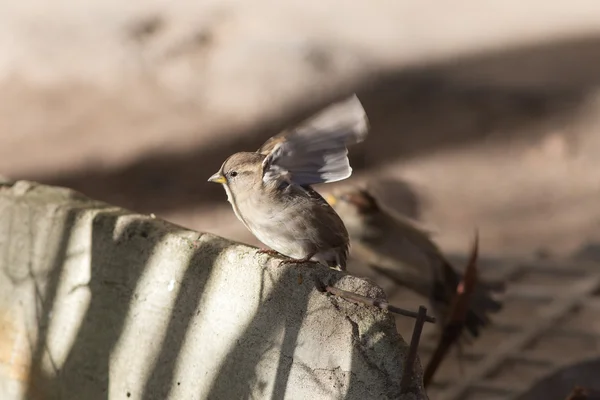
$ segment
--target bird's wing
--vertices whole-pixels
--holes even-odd
[[[455,295],[461,278],[452,265],[446,258],[427,232],[414,225],[411,220],[398,214],[394,215],[387,213],[387,217],[393,220],[396,235],[389,235],[407,239],[414,246],[402,246],[398,244],[394,249],[399,260],[409,264],[412,259],[409,253],[399,254],[402,250],[406,251],[411,250],[419,252],[428,259],[432,270],[420,272],[424,274],[432,274],[429,288],[425,292],[418,286],[413,285],[405,279],[404,284],[429,297],[435,307],[443,313],[448,312]],[[470,306],[466,316],[466,327],[473,337],[477,337],[482,327],[486,326],[490,321],[489,314],[495,313],[501,309],[502,303],[493,297],[491,293],[499,293],[504,291],[504,285],[500,283],[494,283],[478,282],[472,295]]]
[[[263,180],[268,181],[285,179],[298,185],[310,185],[338,181],[349,177],[352,171],[347,155],[347,146],[360,142],[364,139],[368,131],[368,118],[356,94],[345,100],[332,105],[293,129],[285,132],[268,140],[257,152],[266,155],[263,164]]]

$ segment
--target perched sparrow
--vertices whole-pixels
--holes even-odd
[[[351,241],[351,257],[368,265],[384,275],[429,299],[433,311],[443,323],[447,322],[451,302],[460,282],[459,276],[426,232],[415,225],[410,220],[383,208],[366,189],[352,189],[333,193],[325,197],[342,218],[349,232]],[[503,290],[503,284],[494,284],[478,283],[472,297],[466,321],[466,327],[473,337],[477,337],[481,328],[489,323],[488,313],[498,312],[503,305],[491,297],[490,292]]]
[[[368,132],[368,120],[358,97],[354,95],[348,99],[332,105],[293,129],[285,131],[269,140],[256,152],[242,152],[234,154],[225,161],[218,172],[209,178],[209,182],[222,183],[237,218],[262,242],[281,254],[291,258],[291,262],[315,261],[330,267],[338,267],[345,270],[349,242],[348,233],[341,219],[328,204],[310,185],[342,180],[349,177],[352,171],[347,156],[347,146],[362,141]]]

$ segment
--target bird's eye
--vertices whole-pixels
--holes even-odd
[[[230,177],[235,177],[239,174],[235,171],[231,171],[233,172],[230,172]]]

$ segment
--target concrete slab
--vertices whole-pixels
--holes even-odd
[[[242,398],[301,399],[424,399],[419,364],[409,394],[400,395],[399,387],[407,345],[396,331],[394,319],[386,312],[355,304],[320,293],[313,287],[316,279],[363,295],[385,297],[382,290],[365,280],[310,264],[279,266],[279,260],[256,254],[255,249],[211,235],[194,232],[149,216],[133,214],[125,210],[88,199],[74,191],[22,181],[0,187],[0,399],[238,399]]]

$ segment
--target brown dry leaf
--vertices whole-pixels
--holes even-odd
[[[452,302],[450,316],[448,322],[443,328],[442,334],[435,351],[425,370],[424,377],[424,385],[426,388],[432,380],[435,373],[447,355],[452,346],[457,343],[463,331],[470,302],[470,298],[475,288],[477,281],[478,238],[478,234],[476,231],[473,247],[469,261],[462,280],[459,284],[455,295]]]

